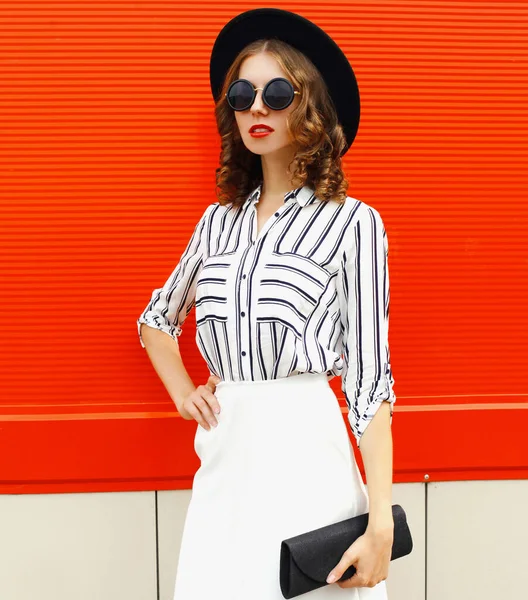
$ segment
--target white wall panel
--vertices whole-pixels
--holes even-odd
[[[528,598],[527,584],[525,575],[528,562],[528,480],[502,480],[498,481],[470,481],[431,483],[428,489],[428,510],[427,561],[428,565],[427,600],[523,600]]]
[[[157,600],[156,564],[155,492],[124,492],[120,493],[13,495],[0,495],[0,600]]]
[[[159,558],[160,600],[173,600],[174,588],[181,542],[186,514],[191,497],[191,490],[173,490],[158,492],[158,524]],[[217,515],[212,514],[211,519],[219,518]]]

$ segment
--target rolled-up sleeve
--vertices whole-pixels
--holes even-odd
[[[393,408],[396,397],[393,390],[394,379],[392,373],[388,340],[390,297],[388,263],[388,240],[383,221],[377,210],[363,203],[358,209],[342,259],[340,295],[344,364],[342,374],[342,387],[349,410],[348,419],[358,447],[362,436],[383,401],[390,401],[390,422],[392,426]]]
[[[214,205],[209,205],[198,222],[190,239],[178,263],[169,277],[162,287],[154,289],[149,302],[137,320],[137,329],[141,346],[145,348],[141,333],[141,324],[155,328],[166,333],[176,341],[182,332],[182,325],[195,303],[196,283],[208,249],[208,219],[210,212]]]

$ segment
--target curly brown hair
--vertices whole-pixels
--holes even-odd
[[[325,82],[317,68],[303,53],[281,40],[275,39],[259,39],[246,46],[236,57],[226,75],[218,101],[215,106],[215,115],[221,140],[220,165],[216,170],[216,195],[221,205],[231,204],[241,206],[249,195],[263,180],[261,157],[247,150],[240,136],[234,113],[226,101],[225,95],[231,82],[238,78],[242,62],[248,57],[264,52],[271,54],[290,78],[295,88],[301,91],[299,105],[290,113],[287,127],[295,142],[296,154],[289,166],[293,183],[299,187],[307,185],[313,188],[317,197],[322,201],[334,200],[342,204],[347,196],[348,182],[343,171],[341,157],[347,146],[347,141]]]

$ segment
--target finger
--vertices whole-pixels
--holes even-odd
[[[212,412],[219,409],[219,403],[214,394],[210,392],[209,388],[205,386],[200,386],[197,390],[199,394],[196,403],[205,417],[211,425],[216,426],[217,421]]]
[[[213,393],[207,392],[205,394],[205,398],[212,411],[216,414],[220,414],[221,408],[217,398]]]
[[[215,375],[210,375],[206,385],[211,385],[212,387],[216,387],[216,385],[219,381],[223,381],[220,378]]]
[[[215,375],[211,375],[208,379],[206,386],[210,388],[213,393],[216,389],[216,385],[222,381],[223,380],[219,377]]]
[[[340,587],[348,588],[355,587],[365,587],[365,578],[356,571],[356,573],[350,578],[338,583]]]
[[[340,579],[343,574],[350,566],[355,564],[358,560],[359,556],[349,553],[345,552],[339,562],[329,574],[327,578],[327,583],[332,583]]]
[[[201,412],[195,404],[191,402],[187,408],[187,412],[191,415],[193,419],[197,421],[205,430],[210,431],[211,427],[204,418]]]

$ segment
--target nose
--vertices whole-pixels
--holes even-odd
[[[263,101],[262,97],[263,89],[257,89],[255,98],[253,103],[250,109],[253,114],[260,112],[261,113],[267,114],[267,107]]]

